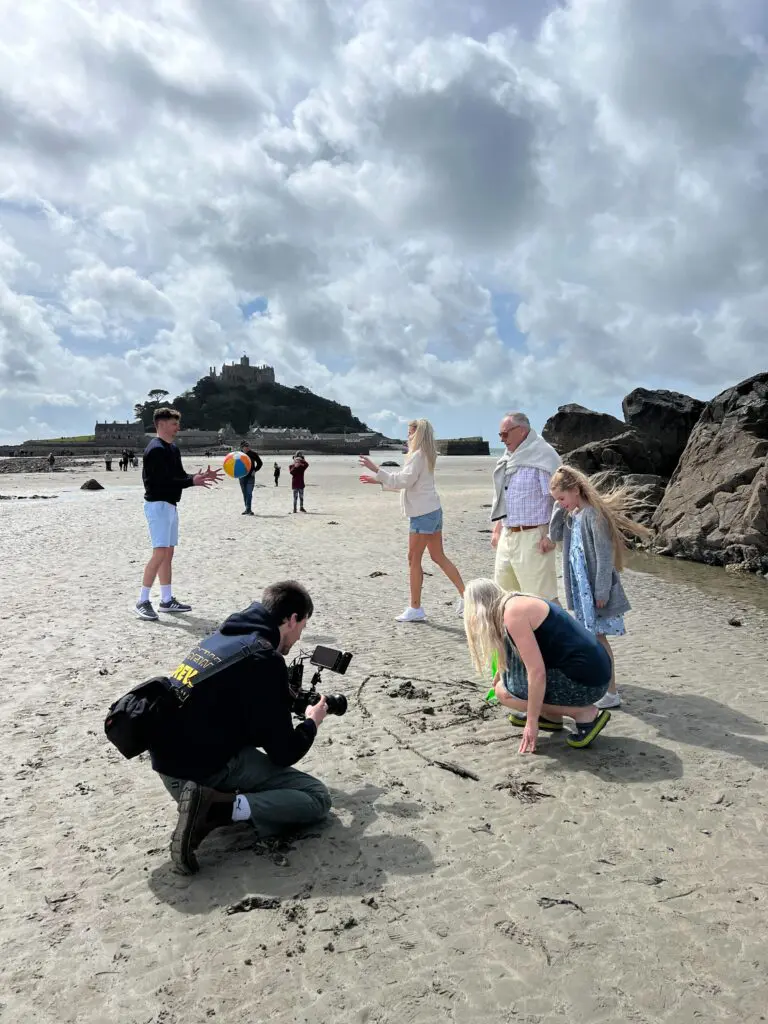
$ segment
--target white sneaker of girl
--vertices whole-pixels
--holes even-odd
[[[620,707],[622,703],[621,696],[617,693],[606,692],[604,696],[594,703],[600,709],[608,709]]]

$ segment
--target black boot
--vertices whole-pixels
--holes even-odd
[[[232,810],[235,797],[234,793],[221,792],[193,782],[187,782],[182,789],[178,805],[178,820],[172,837],[170,850],[172,861],[176,870],[183,874],[194,874],[200,869],[195,852],[204,838],[214,829],[227,826],[232,824]]]

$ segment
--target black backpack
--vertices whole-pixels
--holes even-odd
[[[180,685],[167,676],[157,676],[137,686],[113,703],[105,720],[104,726],[106,737],[126,759],[131,759],[152,748],[154,739],[161,730],[171,725],[171,717],[179,712],[194,687],[218,674],[232,665],[249,657],[256,657],[265,650],[272,650],[271,645],[261,639],[256,639],[250,646],[241,648],[228,657],[198,673],[190,685]]]
[[[167,720],[168,716],[181,707],[181,702],[175,694],[175,689],[167,677],[157,676],[139,685],[112,704],[104,724],[106,737],[125,758],[132,759],[150,748],[157,729]]]

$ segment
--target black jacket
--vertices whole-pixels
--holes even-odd
[[[175,444],[166,442],[156,437],[147,446],[144,452],[142,476],[145,490],[145,501],[163,501],[176,505],[180,499],[182,490],[193,485],[193,477],[185,472],[182,463],[180,451]]]
[[[249,448],[243,452],[251,459],[251,470],[241,479],[248,479],[254,476],[262,467],[263,463],[259,455],[253,449]]]
[[[243,611],[231,615],[217,631],[200,642],[174,672],[171,681],[189,690],[182,707],[172,712],[153,742],[151,751],[152,765],[157,772],[201,783],[225,766],[243,747],[260,747],[276,765],[289,766],[301,759],[311,747],[316,734],[315,723],[308,719],[293,727],[286,662],[278,652],[279,632],[276,620],[257,601]],[[239,653],[247,656],[206,678],[218,663]]]

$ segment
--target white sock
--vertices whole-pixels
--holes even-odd
[[[249,803],[246,797],[242,795],[237,795],[233,804],[232,817],[232,822],[244,821],[250,819],[251,815],[251,811]]]
[[[150,600],[151,587],[142,586],[140,594],[139,603],[141,604],[145,602]]]
[[[166,585],[161,585],[160,589],[161,591],[161,602],[166,603],[170,602],[172,598],[172,584]]]

